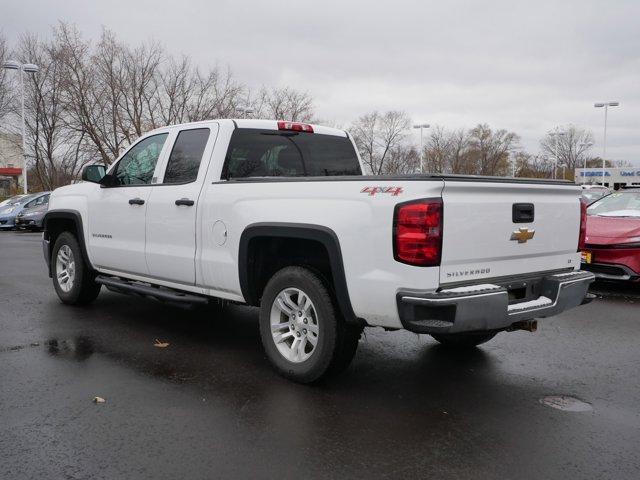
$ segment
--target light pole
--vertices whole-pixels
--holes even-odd
[[[412,125],[414,129],[420,129],[420,173],[424,173],[423,170],[423,161],[424,163],[423,154],[423,129],[428,128],[430,128],[430,124],[423,123],[423,124]]]
[[[563,132],[559,132],[556,128],[556,131],[551,133],[550,132],[550,136],[554,138],[554,160],[553,179],[557,178],[556,177],[556,172],[558,165],[558,149],[559,137],[563,136],[566,134]]]
[[[39,68],[37,65],[30,63],[22,64],[14,60],[8,60],[3,63],[3,68],[13,70],[20,70],[21,104],[22,136],[23,162],[23,180],[24,194],[28,194],[27,169],[26,135],[25,104],[24,77],[24,72],[34,73],[38,72]]]
[[[594,104],[594,108],[600,108],[604,107],[604,124],[603,147],[602,170],[602,184],[604,187],[606,163],[605,165],[606,153],[606,141],[607,127],[608,107],[615,107],[621,105],[616,101],[612,101],[608,102],[599,102]]]

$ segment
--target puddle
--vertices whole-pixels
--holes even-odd
[[[566,395],[553,395],[544,397],[539,400],[540,403],[546,406],[563,411],[574,412],[581,412],[592,411],[593,407],[588,403],[574,397]]]

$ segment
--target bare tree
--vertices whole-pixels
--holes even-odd
[[[430,131],[429,137],[423,151],[424,160],[423,165],[423,171],[435,173],[445,173],[449,162],[451,143],[450,133],[441,126],[434,126]]]
[[[470,159],[473,165],[474,172],[481,175],[506,175],[508,171],[509,154],[518,146],[519,138],[517,134],[502,129],[493,131],[487,124],[479,124],[470,131],[469,148]]]
[[[60,57],[62,52],[54,42],[44,42],[32,35],[26,35],[21,40],[18,54],[23,62],[28,60],[37,64],[40,68],[37,75],[30,75],[25,83],[26,140],[28,157],[32,160],[32,170],[41,188],[49,190],[68,183],[75,178],[88,159],[83,144],[83,133],[67,128],[63,92],[66,72]]]
[[[410,119],[406,113],[401,111],[389,111],[382,114],[375,111],[362,116],[352,124],[350,129],[365,165],[369,172],[376,175],[386,173],[393,168],[394,162],[391,154],[404,144],[408,130],[411,124]]]
[[[0,121],[7,117],[13,104],[13,97],[10,83],[10,79],[7,74],[7,70],[3,68],[0,68]],[[0,65],[9,58],[9,52],[4,35],[0,32]]]
[[[559,129],[555,132],[549,132],[540,142],[540,148],[541,154],[551,158],[555,158],[556,152],[556,141],[557,145],[558,164],[565,164],[571,172],[576,168],[581,168],[590,157],[589,153],[594,143],[593,134],[589,131],[583,128],[572,125],[567,125]]]
[[[121,70],[119,47],[112,35],[105,31],[98,45],[96,55],[92,54],[90,43],[84,40],[77,29],[62,23],[55,30],[55,39],[60,50],[60,59],[66,72],[64,82],[64,101],[66,110],[69,114],[68,127],[83,135],[95,152],[96,159],[108,165],[117,157],[126,141],[126,136],[121,132],[125,127],[119,106],[122,93],[119,88],[118,80]]]
[[[301,92],[290,87],[274,88],[269,88],[263,87],[260,92],[256,100],[251,103],[254,109],[254,115],[258,117],[304,122],[312,122],[315,115],[312,97],[306,92]]]
[[[233,117],[243,100],[245,87],[236,81],[230,69],[223,70],[218,67],[213,68],[206,74],[202,74],[198,69],[193,67],[189,58],[184,56],[178,61],[169,58],[168,66],[160,71],[157,90],[154,97],[150,103],[149,109],[154,125],[162,125],[218,118]],[[153,113],[157,112],[158,119]]]
[[[420,168],[420,156],[419,149],[413,146],[405,145],[399,145],[390,149],[388,155],[388,160],[385,166],[384,171],[385,174],[409,174],[418,172]]]
[[[469,164],[470,157],[469,152],[469,133],[463,129],[459,129],[450,131],[440,126],[434,126],[431,131],[427,143],[424,148],[425,171],[441,173],[474,173],[474,169]]]

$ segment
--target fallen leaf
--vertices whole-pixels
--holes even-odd
[[[104,403],[107,401],[104,398],[97,396],[95,398],[94,396],[93,402],[97,404],[100,403]]]
[[[161,348],[165,348],[169,346],[169,343],[167,342],[162,342],[157,339],[156,338],[154,345],[154,347]]]

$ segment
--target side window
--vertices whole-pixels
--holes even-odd
[[[241,132],[233,136],[227,153],[225,177],[232,178],[267,176],[300,176],[305,175],[304,165],[299,147],[288,136],[264,132]]]
[[[192,182],[196,180],[204,151],[211,131],[207,128],[201,129],[183,130],[178,134],[169,158],[163,180],[163,184],[176,184]]]
[[[122,185],[137,185],[150,184],[159,156],[168,134],[164,133],[145,138],[129,150],[116,166],[113,173],[117,180],[117,184]]]

